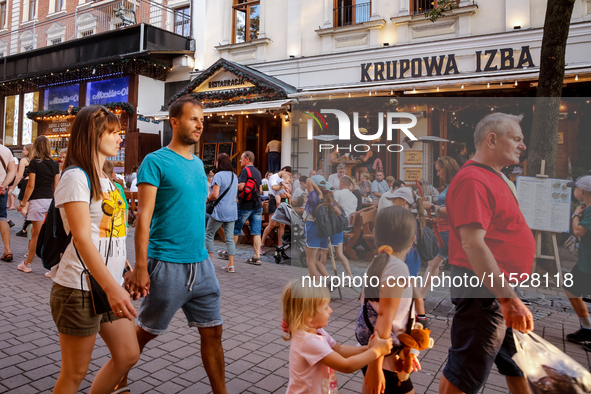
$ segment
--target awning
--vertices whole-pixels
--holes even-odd
[[[291,99],[287,99],[285,100],[280,100],[261,102],[252,103],[248,104],[223,106],[224,107],[208,108],[204,109],[205,114],[215,113],[227,115],[235,115],[253,113],[262,113],[268,110],[273,110],[288,109],[282,107],[291,102]]]
[[[142,114],[138,114],[139,116],[147,118],[151,118],[155,120],[163,120],[168,119],[168,111],[162,111],[152,114],[148,114],[144,115]]]
[[[206,114],[214,113],[228,115],[250,114],[257,113],[263,113],[267,110],[288,110],[288,108],[283,108],[284,105],[288,104],[293,100],[289,99],[281,100],[261,102],[239,105],[230,105],[222,107],[210,108],[205,108],[203,112]],[[144,115],[139,115],[147,118],[151,118],[158,120],[168,119],[168,111],[161,111],[156,113]]]

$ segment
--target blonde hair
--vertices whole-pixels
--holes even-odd
[[[326,286],[316,287],[309,282],[307,287],[304,283],[304,278],[296,278],[285,286],[282,293],[283,319],[287,326],[287,333],[283,335],[283,339],[287,341],[291,339],[295,331],[300,330],[306,330],[312,328],[308,326],[309,320],[314,317],[319,307],[330,301],[330,292]]]
[[[360,177],[364,177],[365,179],[369,181],[370,180],[370,176],[368,172],[362,172],[361,174],[360,172]]]

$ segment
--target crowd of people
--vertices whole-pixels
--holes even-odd
[[[527,379],[512,359],[516,351],[512,330],[533,331],[533,315],[510,286],[503,286],[502,275],[531,273],[535,242],[508,181],[499,170],[517,162],[525,148],[519,117],[500,113],[486,116],[474,130],[476,154],[463,164],[448,156],[437,159],[435,169],[445,187],[430,202],[401,180],[385,176],[379,158],[368,155],[349,177],[343,163],[327,179],[315,170],[304,176],[285,166],[263,175],[254,165],[255,154],[244,150],[239,159],[242,170],[237,177],[228,154],[217,155],[214,172],[206,175],[202,161],[190,151],[203,132],[203,109],[197,100],[184,96],[173,103],[168,111],[173,134],[171,144],[146,156],[131,182],[137,187],[139,201],[135,227],[135,267],[128,265],[126,249],[128,206],[108,158],[117,155],[122,141],[117,116],[98,104],[82,108],[74,121],[69,146],[60,165],[51,158],[48,138],[37,137],[17,166],[10,151],[1,144],[0,230],[5,248],[1,260],[12,261],[7,193],[19,187],[18,209],[30,224],[29,252],[17,269],[30,273],[40,229],[53,200],[60,213],[66,234],[71,234],[60,259],[47,274],[53,281],[50,297],[51,312],[59,335],[62,365],[53,393],[76,393],[87,372],[98,332],[112,354],[93,379],[91,393],[130,393],[127,376],[148,343],[166,332],[175,313],[182,308],[190,327],[196,327],[201,337],[201,356],[213,393],[225,393],[225,367],[222,343],[223,320],[220,311],[221,291],[211,258],[215,255],[228,260],[222,271],[235,274],[236,244],[247,222],[254,253],[245,263],[260,265],[266,239],[276,231],[279,246],[286,225],[273,220],[273,214],[284,201],[303,208],[306,260],[311,278],[329,277],[325,262],[331,246],[350,280],[353,274],[343,250],[344,232],[351,227],[354,214],[368,204],[376,210],[373,240],[378,249],[365,273],[380,280],[362,287],[358,322],[353,328],[360,346],[339,345],[326,331],[331,311],[328,287],[308,285],[300,278],[287,284],[282,295],[284,339],[291,341],[288,393],[333,393],[338,389],[335,371],[349,373],[363,369],[365,393],[413,393],[412,379],[401,373],[396,357],[403,345],[397,337],[415,327],[428,327],[423,300],[431,281],[446,260],[451,266],[451,277],[481,277],[491,274],[492,282],[478,288],[452,286],[450,292],[456,310],[451,328],[451,346],[440,383],[440,393],[479,392],[495,363],[512,393],[529,393]],[[583,344],[591,339],[591,318],[583,300],[591,275],[591,175],[573,181],[574,197],[581,202],[573,216],[573,233],[581,239],[579,259],[573,271],[573,286],[566,292],[580,320],[581,330],[566,336],[569,341]],[[414,288],[409,280],[402,287],[388,277],[418,277],[420,266],[425,265],[424,288]],[[222,227],[227,250],[215,250],[214,237]],[[102,309],[94,295],[98,288],[106,295],[106,310]],[[262,232],[264,203],[268,204],[269,223]],[[436,229],[427,227],[427,212],[436,216]],[[139,313],[130,300],[142,298]],[[422,368],[416,357],[412,360],[412,371]]]

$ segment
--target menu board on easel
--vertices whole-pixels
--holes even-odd
[[[569,180],[519,176],[517,179],[517,197],[519,205],[529,227],[534,230],[553,232],[569,232],[570,228],[571,192],[571,188],[567,186]]]
[[[204,143],[203,146],[203,150],[202,159],[204,166],[214,166],[215,164],[217,147],[218,143]]]
[[[232,157],[233,151],[233,143],[231,142],[222,142],[218,143],[218,155],[222,153],[226,153],[229,157]]]

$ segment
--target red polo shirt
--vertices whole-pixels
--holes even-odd
[[[486,231],[485,242],[493,254],[501,271],[508,276],[512,273],[520,274],[525,273],[530,275],[535,255],[535,244],[533,235],[520,209],[517,201],[509,187],[496,171],[476,166],[466,166],[476,161],[469,160],[460,170],[451,183],[447,194],[446,205],[450,224],[449,245],[449,258],[450,264],[469,269],[472,268],[461,246],[459,227],[477,222]]]

